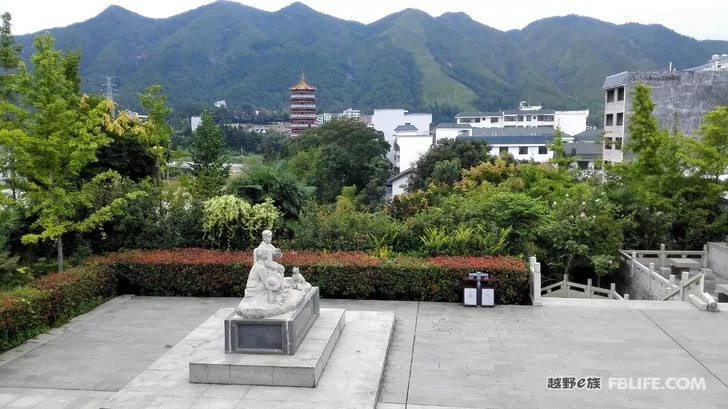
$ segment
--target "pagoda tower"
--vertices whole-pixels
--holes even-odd
[[[299,83],[290,88],[291,94],[290,100],[291,102],[290,114],[291,124],[291,136],[299,136],[307,129],[315,125],[316,117],[316,98],[314,93],[317,89],[307,82],[302,71]]]

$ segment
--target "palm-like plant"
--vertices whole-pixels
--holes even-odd
[[[276,161],[271,163],[256,164],[247,169],[245,173],[231,179],[228,184],[226,190],[230,193],[254,203],[262,203],[266,198],[270,198],[278,208],[282,210],[287,218],[296,217],[306,201],[315,191],[315,187],[305,185],[291,172],[287,169],[285,161]]]

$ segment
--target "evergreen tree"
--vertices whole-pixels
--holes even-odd
[[[14,123],[13,119],[22,113],[15,105],[19,82],[18,70],[22,70],[22,61],[19,55],[22,50],[21,46],[16,43],[11,31],[11,15],[6,12],[2,14],[2,25],[0,29],[0,80],[0,129],[13,130]],[[12,152],[7,146],[0,149],[0,172],[5,174],[8,186],[14,201],[17,197],[18,178],[15,170],[15,160]]]
[[[190,149],[192,160],[193,174],[195,178],[195,191],[204,199],[218,195],[225,184],[229,175],[228,158],[225,141],[218,128],[210,111],[206,110],[202,113],[200,125],[193,134]]]
[[[549,161],[551,164],[556,166],[560,171],[564,171],[570,168],[572,164],[579,160],[576,157],[567,155],[565,146],[563,140],[563,134],[560,127],[555,127],[553,134],[553,139],[551,143],[547,144],[547,148],[553,152],[553,155]]]

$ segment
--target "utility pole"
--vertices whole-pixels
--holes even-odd
[[[105,88],[106,96],[113,104],[114,100],[114,89],[112,80],[117,77],[113,76],[102,76],[103,79],[105,79]],[[115,116],[115,104],[112,110],[112,116],[116,117]]]

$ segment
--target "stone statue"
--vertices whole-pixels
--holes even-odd
[[[293,277],[288,278],[284,277],[285,267],[276,261],[282,258],[283,252],[272,244],[272,233],[269,229],[262,233],[263,240],[253,253],[254,263],[249,273],[243,300],[238,304],[237,314],[245,318],[265,318],[283,314],[295,310],[305,294],[311,289],[311,285],[307,283],[299,271],[298,267],[293,268]]]

